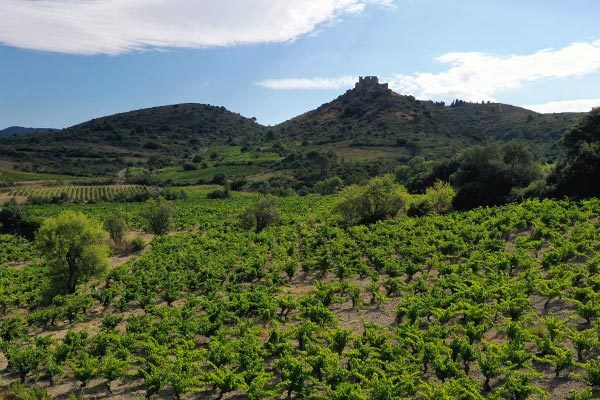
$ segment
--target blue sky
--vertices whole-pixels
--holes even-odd
[[[457,97],[468,100],[491,100],[530,107],[545,112],[584,110],[600,104],[600,2],[593,0],[454,0],[296,0],[292,3],[284,0],[80,0],[2,0],[0,10],[0,128],[12,125],[60,128],[108,114],[151,106],[188,102],[221,105],[266,124],[274,124],[314,108],[344,92],[358,75],[378,75],[396,91],[421,98],[448,101]]]

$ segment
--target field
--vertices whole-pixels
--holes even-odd
[[[0,193],[0,200],[5,200],[14,197],[20,199],[38,198],[43,200],[60,199],[64,202],[91,202],[112,201],[116,199],[120,196],[129,197],[148,193],[148,188],[136,185],[109,185],[91,186],[87,185],[85,186],[52,186],[48,187],[38,186],[25,186],[8,189]]]
[[[188,198],[172,201],[173,232],[153,239],[144,252],[114,253],[109,277],[80,286],[75,294],[44,302],[48,269],[33,244],[6,234],[0,237],[0,358],[1,384],[25,398],[67,398],[71,395],[99,398],[224,398],[425,399],[457,399],[593,398],[598,395],[600,343],[600,201],[527,201],[522,204],[414,218],[404,216],[366,226],[345,227],[333,211],[337,196],[296,196],[275,199],[282,221],[257,234],[238,228],[238,213],[256,200],[256,194],[232,192],[232,198],[210,200],[205,197],[215,187],[189,187]],[[134,236],[141,236],[147,203],[28,205],[29,214],[40,220],[70,208],[100,220],[117,207],[129,216]]]
[[[195,170],[187,171],[180,167],[170,167],[157,171],[154,175],[161,181],[168,181],[187,184],[201,182],[210,182],[217,174],[223,174],[228,177],[233,178],[256,174],[265,171],[265,169],[254,165],[226,165],[222,166],[218,166],[203,168]]]

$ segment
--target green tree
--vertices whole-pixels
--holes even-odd
[[[128,228],[128,220],[127,216],[122,210],[117,210],[105,218],[104,223],[104,227],[109,233],[110,237],[116,245],[120,245],[123,241],[127,232]]]
[[[240,224],[243,229],[250,230],[254,230],[257,234],[268,226],[278,222],[280,218],[278,211],[277,211],[273,197],[269,196],[261,196],[254,205],[251,206],[244,210],[240,216]]]
[[[153,200],[149,201],[144,215],[145,215],[148,227],[151,232],[157,235],[163,235],[169,231],[171,223],[171,215],[172,213],[171,208],[165,200],[161,199],[159,200]]]
[[[336,176],[317,182],[314,187],[315,192],[322,195],[327,195],[334,194],[338,192],[339,188],[343,186],[343,182],[341,178]]]
[[[561,142],[567,151],[567,160],[557,168],[556,172],[550,176],[549,181],[556,186],[556,194],[578,197],[600,196],[600,186],[597,179],[600,175],[600,106],[593,109],[565,134]]]
[[[52,288],[59,292],[71,294],[75,292],[77,284],[85,281],[91,277],[101,275],[108,268],[108,258],[107,235],[99,223],[88,218],[83,214],[71,211],[65,211],[56,217],[47,219],[43,224],[36,237],[37,245],[51,268],[51,275],[53,282]]]
[[[402,209],[408,197],[404,188],[396,183],[393,175],[389,174],[382,177],[378,177],[371,179],[365,186],[351,185],[340,193],[340,199],[336,205],[336,209],[343,217],[346,223],[353,224],[367,224],[396,216]]]
[[[458,161],[458,169],[451,177],[451,181],[457,192],[453,204],[456,209],[470,209],[479,206],[487,206],[503,204],[509,200],[511,192],[514,188],[525,187],[540,176],[540,170],[527,149],[522,145],[515,143],[510,143],[503,146],[492,145],[485,147],[477,147],[471,148],[462,153]]]

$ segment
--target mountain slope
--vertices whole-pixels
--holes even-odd
[[[541,114],[518,107],[496,103],[469,103],[457,101],[450,106],[395,93],[375,77],[362,78],[354,89],[315,109],[269,129],[257,123],[254,118],[247,118],[220,107],[197,104],[181,104],[143,109],[99,118],[59,131],[32,134],[2,139],[0,143],[0,161],[10,161],[27,170],[78,175],[113,175],[129,166],[139,166],[155,170],[170,165],[179,165],[210,147],[249,144],[266,147],[279,142],[280,150],[289,162],[270,166],[281,170],[298,169],[295,160],[303,160],[303,154],[314,150],[337,153],[339,163],[351,169],[357,164],[370,165],[383,161],[389,170],[419,154],[435,160],[452,157],[469,146],[514,140],[525,141],[541,161],[555,160],[562,152],[558,143],[561,136],[582,115],[577,113]]]
[[[581,115],[576,113],[550,114],[541,114],[518,107],[496,103],[477,103],[457,102],[450,106],[429,101],[420,101],[411,96],[403,96],[392,91],[373,78],[371,82],[365,80],[336,99],[313,110],[274,127],[280,137],[318,144],[335,144],[336,148],[345,147],[398,146],[397,154],[411,156],[420,153],[431,158],[450,157],[465,147],[499,141],[522,140],[530,144],[533,151],[542,159],[553,159],[560,153],[558,141],[566,129],[572,125]]]
[[[6,140],[0,148],[0,157],[23,163],[38,164],[38,170],[43,170],[80,175],[96,175],[111,174],[129,165],[146,164],[149,160],[156,167],[187,157],[201,151],[203,147],[255,141],[263,135],[265,128],[252,119],[246,118],[220,107],[198,104],[180,104],[143,109],[99,118],[55,132],[31,135]]]

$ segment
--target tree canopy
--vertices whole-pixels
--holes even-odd
[[[458,169],[451,177],[451,181],[457,192],[454,202],[454,207],[458,209],[468,209],[483,206],[499,205],[508,201],[511,191],[515,188],[524,187],[540,176],[539,166],[535,163],[530,153],[523,145],[516,143],[510,143],[503,146],[474,147],[463,152],[458,160]]]
[[[556,172],[550,178],[550,183],[556,185],[556,194],[574,197],[600,196],[600,186],[599,182],[600,172],[600,107],[594,109],[586,115],[564,135],[561,143],[567,150],[567,160],[557,168]]]
[[[91,277],[102,274],[108,268],[108,236],[99,223],[88,218],[84,214],[72,211],[66,211],[55,217],[46,219],[36,236],[37,244],[47,262],[51,268],[52,290],[61,293],[67,293],[71,294],[75,292],[77,284],[85,281]]]
[[[396,183],[393,175],[389,174],[384,176],[370,179],[365,186],[352,185],[345,189],[340,194],[340,199],[337,204],[336,209],[343,217],[345,221],[350,224],[364,224],[373,223],[380,220],[396,216],[402,209],[408,196],[404,188],[400,185]]]

